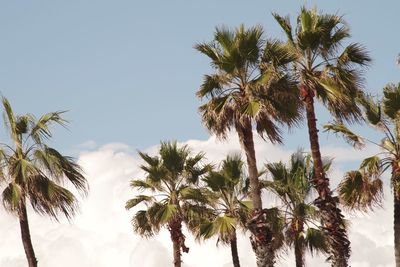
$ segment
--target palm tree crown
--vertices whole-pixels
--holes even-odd
[[[146,174],[145,179],[131,180],[131,187],[136,190],[144,190],[151,194],[140,194],[126,202],[126,208],[130,209],[141,203],[146,204],[146,209],[137,211],[132,220],[132,223],[134,231],[145,237],[150,237],[159,232],[162,227],[166,227],[170,231],[171,237],[174,247],[174,262],[175,266],[181,266],[181,256],[180,251],[187,252],[189,251],[185,244],[185,237],[182,232],[182,223],[186,222],[191,229],[191,224],[198,224],[192,220],[199,220],[198,212],[199,210],[195,202],[204,200],[199,191],[190,186],[198,183],[200,177],[207,172],[210,166],[200,163],[205,158],[202,153],[191,156],[190,149],[186,146],[178,147],[176,142],[162,142],[159,151],[159,156],[152,157],[145,153],[139,152],[140,157],[146,162],[140,167]]]
[[[363,82],[361,67],[367,66],[371,60],[363,46],[357,43],[352,43],[343,47],[343,43],[350,37],[350,31],[342,16],[326,14],[320,14],[314,9],[309,10],[303,7],[297,19],[297,24],[294,32],[290,23],[289,17],[283,17],[277,14],[273,14],[275,18],[287,36],[287,53],[291,54],[295,59],[292,63],[291,74],[297,81],[301,96],[305,97],[309,95],[314,96],[328,109],[335,118],[342,119],[352,122],[361,119],[361,110],[355,101],[359,95],[363,95],[362,81]]]
[[[264,41],[262,28],[258,26],[247,29],[242,25],[233,31],[224,27],[217,28],[214,36],[214,40],[210,43],[203,43],[196,45],[196,49],[211,59],[211,64],[217,71],[211,75],[205,75],[203,83],[197,93],[200,98],[206,97],[211,100],[199,108],[205,125],[210,131],[220,137],[224,138],[229,130],[248,126],[249,120],[253,121],[260,136],[267,135],[272,142],[282,142],[280,131],[278,125],[284,123],[291,125],[297,122],[299,118],[295,90],[289,77],[280,72],[291,59],[282,49],[282,44],[275,40]]]
[[[379,102],[370,97],[365,97],[361,99],[365,112],[366,120],[376,129],[385,135],[380,142],[375,142],[352,132],[343,124],[338,122],[324,126],[326,130],[341,134],[346,140],[354,146],[360,148],[364,146],[365,142],[368,142],[378,146],[382,152],[367,158],[362,161],[359,170],[347,172],[343,180],[340,184],[338,189],[341,200],[344,205],[352,209],[367,211],[375,206],[380,206],[383,194],[383,184],[381,177],[386,170],[390,168],[391,172],[390,184],[392,188],[394,197],[394,235],[396,266],[400,267],[400,85],[389,84],[383,90],[383,97]]]
[[[296,259],[296,266],[301,267],[305,265],[304,258],[304,253],[307,248],[312,252],[314,251],[326,253],[328,249],[323,232],[318,228],[318,223],[320,218],[318,209],[314,206],[311,200],[311,194],[313,190],[311,182],[313,177],[312,159],[310,155],[306,155],[303,151],[299,150],[291,156],[290,165],[288,166],[281,162],[266,164],[267,170],[273,180],[263,182],[263,186],[275,194],[281,201],[283,205],[281,209],[285,215],[285,219],[287,224],[286,231],[286,243],[290,246],[294,247]],[[327,172],[332,163],[329,161],[323,166]]]
[[[239,228],[246,229],[247,222],[250,215],[251,205],[251,201],[246,200],[248,197],[248,183],[246,183],[246,178],[244,170],[244,163],[239,155],[228,156],[222,162],[219,171],[210,170],[203,179],[207,188],[204,195],[208,196],[208,204],[213,212],[213,216],[201,223],[199,227],[199,236],[205,239],[218,235],[218,240],[225,244],[229,244],[231,248],[233,264],[236,267],[240,266],[237,248],[237,237],[236,233]]]
[[[5,112],[4,117],[6,126],[11,140],[10,144],[2,144],[0,151],[0,176],[7,185],[2,194],[2,199],[5,209],[19,216],[23,243],[30,267],[37,266],[37,262],[30,237],[26,205],[27,200],[37,213],[58,219],[59,214],[63,214],[69,219],[74,215],[78,207],[76,198],[71,191],[63,187],[63,181],[69,181],[81,194],[87,194],[88,185],[80,167],[71,157],[64,156],[55,149],[46,145],[45,141],[53,136],[50,130],[51,124],[65,125],[66,121],[62,117],[62,112],[48,113],[37,119],[31,114],[15,116],[7,99],[3,98],[2,102]]]

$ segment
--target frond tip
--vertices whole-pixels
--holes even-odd
[[[365,145],[364,140],[361,136],[357,135],[350,130],[344,125],[340,123],[333,123],[331,124],[327,124],[323,126],[324,130],[324,132],[333,132],[333,133],[341,135],[345,140],[347,142],[354,147],[358,149],[362,149]]]

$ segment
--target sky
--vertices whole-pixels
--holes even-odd
[[[129,224],[131,214],[123,210],[124,202],[134,194],[127,186],[134,175],[140,175],[136,150],[155,152],[155,146],[162,140],[174,139],[207,153],[207,159],[220,160],[228,151],[240,149],[234,138],[228,143],[221,143],[210,137],[202,125],[197,110],[200,102],[194,95],[204,75],[211,72],[208,60],[192,48],[196,43],[211,40],[215,27],[223,25],[235,27],[242,23],[247,26],[262,25],[268,38],[282,38],[283,34],[271,16],[272,12],[295,17],[301,6],[316,7],[325,12],[342,14],[350,27],[352,35],[350,42],[361,42],[370,52],[373,62],[365,73],[365,90],[377,96],[387,82],[400,82],[400,70],[395,63],[397,55],[400,51],[400,37],[397,33],[399,0],[379,1],[261,1],[213,0],[193,1],[176,0],[166,1],[91,0],[81,1],[22,1],[0,1],[0,93],[9,99],[17,114],[31,113],[37,116],[50,111],[68,110],[65,116],[70,122],[67,130],[61,127],[55,128],[51,144],[65,153],[73,155],[84,168],[91,186],[91,192],[87,198],[82,200],[82,212],[70,223],[63,221],[59,224],[32,214],[32,230],[34,242],[38,249],[39,259],[44,267],[62,266],[54,260],[62,258],[66,266],[110,266],[117,258],[120,262],[117,266],[134,266],[140,262],[145,266],[162,266],[162,262],[171,260],[167,232],[152,240],[143,241],[133,234]],[[366,215],[355,215],[350,237],[353,243],[353,266],[393,266],[390,191],[386,188],[388,192],[385,204],[386,209]],[[18,237],[17,221],[0,209],[0,227],[7,230],[0,241],[0,267],[25,266],[22,246]],[[334,182],[339,180],[343,172],[358,165],[360,158],[373,151],[356,152],[335,137],[321,133],[321,142],[328,155],[335,158]],[[305,127],[300,127],[285,134],[285,146],[275,147],[261,140],[257,141],[260,161],[285,159],[299,146],[308,148],[308,141]],[[230,261],[226,248],[218,248],[220,252],[214,261],[205,255],[216,250],[212,242],[204,246],[198,246],[199,254],[184,255],[187,266],[223,266]],[[240,246],[250,267],[253,258],[246,238],[242,238]],[[325,112],[319,108],[319,126],[330,120]],[[145,259],[140,255],[150,250],[155,252]],[[378,134],[370,133],[375,140],[379,140]],[[281,266],[291,266],[289,262],[281,262]],[[318,264],[318,259],[309,259],[314,264]],[[0,139],[6,134],[0,130]]]
[[[195,94],[205,74],[210,73],[209,60],[192,48],[196,43],[211,40],[215,27],[223,25],[235,27],[243,23],[248,26],[263,25],[267,38],[283,38],[283,33],[271,16],[273,12],[294,17],[305,1],[244,1],[230,0],[186,1],[182,0],[160,1],[103,0],[67,1],[42,0],[38,1],[0,1],[0,31],[2,38],[0,49],[0,93],[9,99],[17,112],[38,114],[58,110],[70,110],[65,116],[70,122],[69,131],[56,128],[54,142],[57,147],[66,151],[77,145],[91,140],[103,145],[112,142],[122,142],[141,150],[162,140],[175,139],[182,141],[193,138],[206,139],[208,134],[201,124],[197,110],[200,103]],[[350,42],[361,42],[370,52],[374,62],[366,72],[366,89],[376,95],[387,82],[398,82],[400,73],[394,62],[399,51],[400,37],[394,29],[398,22],[399,2],[395,0],[385,1],[385,5],[378,1],[307,1],[307,6],[317,8],[326,12],[343,14],[350,27],[353,36]],[[298,146],[289,135],[286,141],[287,145]],[[296,132],[305,137],[302,131],[296,128]]]

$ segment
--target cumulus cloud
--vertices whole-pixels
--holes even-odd
[[[133,233],[130,223],[132,212],[128,212],[124,209],[125,201],[136,194],[129,187],[129,181],[133,178],[141,178],[143,174],[139,168],[141,162],[133,149],[124,144],[116,143],[97,148],[92,141],[80,147],[79,162],[85,171],[90,184],[90,195],[81,201],[81,211],[71,223],[65,220],[58,222],[36,215],[29,210],[32,237],[37,256],[41,267],[64,267],[68,266],[87,267],[105,267],[114,266],[125,267],[136,266],[157,267],[170,265],[172,261],[172,250],[168,232],[164,230],[157,236],[149,240],[143,239]],[[350,233],[353,253],[351,263],[353,267],[393,266],[394,259],[393,255],[392,204],[390,190],[386,188],[385,208],[370,214],[348,214],[352,222]],[[26,265],[17,219],[0,209],[0,225],[2,232],[0,243],[0,267],[21,267]],[[212,267],[231,266],[231,259],[229,247],[215,246],[216,240],[197,243],[187,234],[187,244],[191,249],[189,254],[183,254],[184,266],[189,267],[208,266]],[[228,142],[221,142],[212,137],[207,140],[190,140],[183,143],[189,145],[194,152],[205,151],[208,160],[216,163],[230,153],[240,153],[240,145],[236,135],[231,135]],[[331,176],[338,180],[344,171],[340,162],[356,161],[365,156],[365,151],[361,154],[348,147],[339,148],[323,147],[324,155],[334,157],[336,164]],[[255,142],[260,167],[267,161],[287,160],[292,152],[281,147],[272,145],[256,137]],[[242,266],[255,266],[255,261],[247,235],[240,235],[238,245]],[[307,255],[308,266],[329,266],[322,257],[314,257]],[[278,266],[294,266],[294,257],[290,251],[280,259]],[[147,153],[156,153],[156,146],[146,149]]]

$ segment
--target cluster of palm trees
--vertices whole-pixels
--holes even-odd
[[[371,60],[363,45],[347,42],[350,35],[348,26],[341,16],[320,13],[315,9],[302,8],[293,26],[289,17],[272,14],[286,36],[286,41],[264,37],[262,26],[246,28],[242,25],[233,30],[225,27],[216,28],[212,42],[196,44],[195,48],[210,59],[214,72],[205,76],[196,96],[205,102],[198,108],[204,125],[213,135],[225,140],[229,131],[236,131],[246,158],[247,178],[243,179],[244,163],[236,156],[228,156],[216,171],[214,165],[200,164],[204,155],[200,154],[186,160],[188,147],[177,148],[175,143],[161,143],[159,158],[141,154],[146,163],[142,168],[147,174],[145,180],[132,181],[132,187],[151,190],[153,195],[140,195],[127,202],[127,208],[131,208],[141,202],[145,202],[147,209],[141,210],[133,217],[134,230],[145,236],[154,235],[162,225],[166,225],[174,245],[174,266],[181,266],[181,251],[188,252],[182,230],[182,222],[198,238],[208,238],[217,234],[219,241],[231,245],[233,266],[239,266],[236,239],[237,229],[249,230],[251,244],[256,256],[257,266],[274,266],[277,249],[285,245],[294,247],[297,266],[304,266],[304,252],[306,248],[325,253],[332,266],[347,267],[351,251],[346,226],[340,204],[351,209],[366,210],[378,204],[382,195],[381,174],[390,166],[392,170],[391,182],[395,201],[395,238],[396,264],[400,267],[400,144],[400,88],[392,85],[384,89],[384,100],[376,102],[365,92],[363,85],[363,69],[368,66]],[[333,194],[327,174],[330,163],[323,161],[320,150],[315,101],[319,102],[333,117],[334,123],[325,126],[325,130],[342,134],[356,146],[367,140],[349,131],[345,124],[369,122],[385,134],[382,143],[371,142],[383,149],[384,153],[364,160],[359,170],[348,172],[339,187],[337,197]],[[294,154],[288,167],[283,163],[268,163],[265,170],[259,171],[253,138],[255,132],[263,138],[278,144],[282,143],[282,127],[300,127],[304,118],[307,123],[311,153],[307,155],[301,152]],[[277,195],[285,208],[264,208],[262,198],[262,188]],[[317,199],[309,199],[313,189],[317,192]],[[271,177],[266,180],[261,178],[264,171]],[[169,159],[167,151],[174,156]],[[178,165],[170,166],[175,160]]]
[[[162,142],[159,149],[159,155],[153,157],[141,152],[139,154],[145,163],[141,168],[146,174],[144,179],[136,179],[131,181],[131,187],[142,193],[127,201],[126,208],[131,209],[142,203],[142,209],[137,211],[132,220],[134,231],[144,237],[150,237],[159,232],[164,225],[170,233],[173,246],[174,266],[181,266],[181,252],[189,252],[182,229],[183,224],[199,240],[205,240],[216,236],[218,241],[231,247],[233,266],[238,267],[240,263],[237,245],[237,230],[246,231],[250,229],[249,221],[252,216],[253,204],[249,198],[249,182],[246,172],[244,163],[239,155],[229,155],[217,166],[205,163],[204,154],[200,153],[192,156],[188,146],[178,147],[177,142]],[[302,151],[299,151],[292,155],[289,167],[281,162],[266,164],[266,170],[270,175],[271,180],[264,179],[260,180],[260,187],[274,193],[282,201],[282,206],[263,210],[267,214],[266,221],[269,238],[265,266],[274,266],[277,251],[288,246],[294,248],[296,257],[296,266],[304,266],[304,252],[308,248],[312,251],[327,253],[328,247],[325,236],[319,227],[320,214],[310,198],[312,189],[311,180],[313,173],[311,156]],[[330,161],[324,165],[325,171],[329,169]]]
[[[286,36],[286,40],[266,38],[262,26],[246,28],[242,25],[234,29],[218,27],[211,42],[197,44],[194,48],[209,58],[214,72],[205,76],[197,95],[203,102],[199,109],[204,126],[220,139],[227,139],[229,131],[236,131],[246,160],[239,155],[229,155],[219,164],[206,163],[205,153],[193,154],[188,146],[180,146],[175,142],[162,142],[156,157],[139,151],[145,178],[131,180],[131,186],[138,194],[126,202],[126,209],[136,209],[132,222],[134,231],[144,237],[151,237],[165,227],[169,232],[173,246],[174,266],[182,266],[182,252],[189,253],[189,247],[185,244],[186,230],[200,240],[217,237],[219,242],[230,246],[233,266],[240,266],[237,239],[238,231],[248,231],[258,267],[273,267],[280,249],[290,247],[294,250],[296,266],[305,266],[305,251],[324,253],[333,267],[348,266],[351,249],[341,208],[367,211],[381,204],[383,189],[382,175],[388,169],[392,170],[390,182],[394,198],[394,240],[396,266],[400,267],[400,85],[391,84],[384,88],[382,100],[371,97],[363,89],[363,70],[371,60],[366,50],[359,43],[348,43],[349,29],[341,16],[321,13],[314,9],[302,8],[293,25],[288,16],[273,15]],[[33,248],[28,221],[27,207],[28,201],[35,212],[58,219],[60,214],[72,219],[77,207],[77,200],[71,191],[63,186],[67,181],[83,196],[88,192],[88,184],[79,165],[70,157],[64,156],[45,142],[53,136],[49,127],[53,124],[66,125],[62,112],[52,112],[37,118],[29,114],[15,116],[7,99],[3,97],[4,121],[10,137],[10,144],[0,144],[0,181],[5,185],[1,198],[5,208],[19,219],[22,240],[29,267],[36,267],[38,262]],[[355,147],[360,148],[367,142],[377,145],[382,152],[362,161],[359,169],[347,172],[335,195],[331,189],[328,174],[331,162],[322,158],[320,151],[315,100],[327,109],[333,118],[333,123],[325,125],[324,129],[341,135]],[[288,162],[266,163],[262,169],[255,152],[254,133],[275,144],[283,144],[282,129],[302,126],[304,119],[307,123],[311,152],[297,151]],[[351,131],[347,124],[367,122],[384,135],[381,141],[370,140]],[[262,192],[274,195],[279,199],[279,205],[270,209],[263,203]]]

